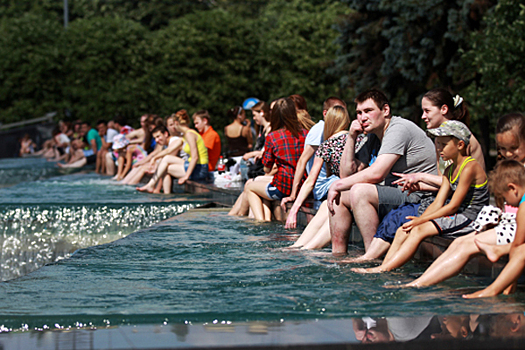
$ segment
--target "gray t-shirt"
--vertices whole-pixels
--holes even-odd
[[[412,122],[399,117],[393,116],[387,129],[384,134],[378,156],[385,154],[395,154],[401,156],[393,166],[389,174],[385,179],[383,184],[388,186],[399,177],[392,175],[392,172],[403,173],[428,173],[437,175],[436,156],[435,146],[431,140],[422,129]]]

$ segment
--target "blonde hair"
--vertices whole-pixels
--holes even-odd
[[[348,130],[350,123],[350,118],[347,109],[344,107],[336,105],[328,109],[325,117],[325,121],[323,139],[326,140],[338,132],[344,130]]]
[[[310,130],[315,124],[315,123],[311,118],[311,117],[307,111],[300,109],[302,110],[297,110],[297,118],[300,124],[303,129]]]
[[[172,118],[176,119],[174,120],[180,124],[178,125],[187,126],[189,127],[190,123],[190,119],[188,114],[186,110],[184,109],[182,109],[173,114],[169,117],[174,117]]]

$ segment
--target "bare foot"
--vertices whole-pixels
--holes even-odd
[[[352,268],[351,271],[362,274],[380,273],[385,272],[385,271],[382,266],[377,266],[379,267],[371,268]]]
[[[361,256],[349,258],[346,258],[338,261],[338,263],[345,263],[343,264],[350,263],[357,263],[369,261],[374,259],[371,259],[364,256],[366,255],[363,255]]]
[[[463,295],[462,297],[466,299],[483,298],[496,296],[498,294],[493,292],[488,289],[485,289],[481,290],[474,293]]]
[[[160,194],[161,192],[160,188],[155,188],[152,193],[156,194]]]
[[[57,166],[63,168],[64,166],[65,165],[61,163],[57,163]]]
[[[153,189],[147,185],[146,185],[142,187],[136,187],[136,190],[142,192],[153,193]]]
[[[475,243],[479,250],[485,254],[490,261],[494,263],[498,261],[499,257],[496,252],[496,246],[479,241],[475,238]]]

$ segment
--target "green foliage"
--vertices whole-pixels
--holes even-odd
[[[147,53],[152,66],[147,74],[151,89],[163,114],[172,113],[181,108],[192,110],[203,108],[209,109],[217,116],[225,115],[227,109],[240,104],[250,93],[250,81],[256,77],[251,68],[251,54],[257,51],[258,43],[252,33],[251,28],[228,12],[219,9],[189,15],[172,21],[168,27],[157,32],[152,36]]]
[[[466,69],[464,75],[473,76],[477,79],[477,84],[472,85],[468,91],[469,98],[478,115],[490,117],[494,121],[500,116],[512,111],[524,111],[525,93],[525,5],[512,0],[501,0],[486,17],[485,25],[482,31],[473,33],[471,48],[462,58]]]
[[[147,65],[143,58],[146,30],[143,26],[131,20],[115,18],[96,18],[88,20],[83,19],[74,21],[64,35],[63,51],[66,61],[63,73],[64,81],[63,96],[69,107],[74,109],[75,113],[84,118],[88,117],[93,121],[100,118],[110,119],[118,113],[131,117],[148,108],[148,99],[142,88],[145,71]]]
[[[123,18],[129,19],[139,23],[153,30],[161,28],[167,25],[171,19],[177,18],[196,11],[203,10],[210,8],[211,4],[206,1],[196,1],[188,0],[178,1],[156,0],[141,1],[139,0],[69,0],[71,7],[70,11],[72,19],[81,18],[87,19],[100,17]]]
[[[348,16],[346,20],[339,25],[341,50],[338,55],[334,71],[342,76],[341,83],[360,92],[375,86],[386,91],[391,98],[395,112],[400,113],[415,120],[419,117],[419,97],[428,89],[442,85],[457,91],[462,85],[453,79],[461,53],[460,49],[465,47],[471,31],[479,25],[479,17],[474,15],[484,12],[485,8],[473,4],[473,0],[371,0],[366,2],[357,0],[344,0],[355,12]]]
[[[60,52],[60,40],[62,33],[61,25],[39,15],[29,13],[17,18],[11,18],[0,22],[0,78],[0,109],[2,113],[1,122],[11,122],[42,115],[59,107],[61,103],[61,73],[63,69],[63,58]]]
[[[4,122],[39,116],[46,112],[68,108],[75,117],[93,122],[100,118],[108,119],[119,113],[135,120],[143,113],[170,114],[183,107],[191,113],[202,108],[208,109],[212,115],[215,129],[220,130],[227,124],[226,110],[242,103],[245,98],[253,96],[267,100],[296,93],[306,96],[315,117],[319,117],[321,102],[327,97],[338,93],[338,80],[325,72],[335,58],[337,32],[331,27],[338,15],[349,11],[345,5],[318,0],[302,1],[225,0],[197,2],[190,7],[188,2],[97,0],[70,0],[71,21],[67,30],[62,29],[61,7],[51,7],[49,0],[32,1],[24,5],[4,0],[0,1],[13,6],[1,13],[0,26],[6,34],[0,40],[0,65],[3,84],[0,99],[0,121]]]
[[[324,2],[316,5],[310,2],[295,0],[290,2],[282,1],[276,1],[270,4],[256,22],[261,31],[259,35],[261,42],[256,62],[259,72],[259,89],[257,95],[268,100],[293,94],[303,95],[309,103],[309,109],[313,117],[321,117],[322,103],[327,97],[334,95],[341,95],[337,77],[326,72],[333,63],[337,47],[334,43],[338,33],[333,28],[334,19],[349,12],[348,8],[339,3]]]

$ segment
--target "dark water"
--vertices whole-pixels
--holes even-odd
[[[0,213],[2,256],[2,280],[8,280],[0,284],[0,330],[46,328],[93,325],[147,324],[168,322],[183,323],[300,320],[373,316],[404,316],[506,312],[524,309],[524,296],[522,292],[513,296],[487,300],[463,301],[461,294],[488,283],[490,279],[461,275],[439,286],[420,290],[394,290],[383,287],[389,284],[409,281],[423,271],[424,267],[411,264],[395,272],[376,276],[361,276],[350,271],[351,266],[340,266],[332,261],[328,249],[318,252],[299,252],[283,250],[295,237],[276,223],[257,224],[250,220],[227,217],[226,211],[203,209],[191,210],[204,202],[198,198],[179,195],[161,196],[139,194],[130,186],[115,186],[109,179],[91,174],[76,174],[26,182],[0,190]]]

